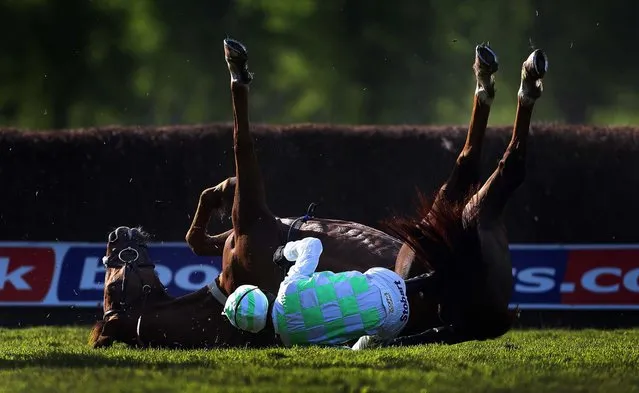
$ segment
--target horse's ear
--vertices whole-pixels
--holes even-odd
[[[107,348],[111,346],[114,342],[116,340],[110,336],[99,336],[97,340],[93,343],[93,347],[94,349],[103,348]]]
[[[99,348],[108,347],[112,345],[114,341],[113,337],[108,334],[104,334],[104,330],[108,327],[109,323],[104,321],[97,321],[93,327],[90,334],[88,344],[94,348]]]

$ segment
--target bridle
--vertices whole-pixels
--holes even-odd
[[[105,321],[111,316],[121,314],[126,314],[131,307],[127,299],[127,293],[126,289],[128,272],[134,273],[138,278],[142,285],[142,293],[134,300],[138,301],[142,297],[142,312],[144,310],[148,296],[151,292],[151,286],[145,283],[142,277],[139,273],[139,268],[155,268],[155,264],[148,262],[138,262],[140,258],[140,252],[129,244],[117,253],[102,258],[103,265],[107,268],[120,268],[124,267],[124,271],[122,279],[121,290],[120,308],[117,309],[113,308],[105,312],[102,319]],[[148,247],[145,244],[134,244],[138,247],[142,249],[145,254]],[[129,253],[131,256],[127,257]]]

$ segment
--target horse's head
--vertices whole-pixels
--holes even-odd
[[[146,347],[191,349],[196,348],[243,347],[260,347],[273,345],[275,341],[274,332],[270,329],[264,329],[257,333],[251,333],[235,328],[223,314],[223,306],[209,288],[205,287],[197,291],[166,302],[162,302],[150,307],[139,319],[137,325],[137,332],[140,344]],[[211,285],[216,286],[216,282]]]
[[[115,339],[132,344],[137,342],[136,327],[137,320],[149,304],[167,297],[166,291],[155,272],[154,265],[151,261],[146,248],[150,236],[138,228],[132,228],[121,226],[109,234],[107,247],[103,262],[106,270],[103,305],[104,315],[102,321],[97,323],[91,335],[91,344],[95,347],[110,345]]]
[[[246,333],[234,328],[222,314],[225,296],[215,282],[211,288],[205,287],[193,293],[176,298],[169,296],[157,275],[147,251],[148,234],[137,228],[120,227],[109,234],[107,248],[103,261],[106,270],[104,292],[104,313],[103,320],[96,323],[91,333],[89,342],[94,348],[109,346],[116,340],[132,346],[147,347],[172,347],[183,348],[233,346],[244,346],[248,341],[254,345],[264,345],[274,342],[267,331],[256,334]]]

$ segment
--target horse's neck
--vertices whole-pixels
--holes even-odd
[[[195,292],[191,293],[178,297],[173,297],[166,292],[166,298],[155,305],[155,307],[160,308],[174,308],[193,305],[195,303],[206,301],[211,295],[207,286]]]
[[[175,300],[176,298],[170,295],[166,290],[166,288],[164,288],[164,292],[163,292],[157,296],[157,302],[162,303],[169,302]]]

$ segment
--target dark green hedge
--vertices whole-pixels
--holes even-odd
[[[36,240],[103,241],[109,230],[120,225],[142,225],[160,240],[182,241],[201,190],[234,175],[231,125],[129,128],[111,127],[96,129],[42,132],[0,130],[0,240]],[[428,193],[435,191],[446,178],[465,137],[465,128],[398,126],[356,127],[325,125],[267,126],[257,125],[253,131],[271,208],[279,216],[301,216],[310,202],[319,202],[318,216],[353,220],[374,226],[394,213],[408,213],[415,199],[416,186]],[[603,128],[533,125],[529,150],[527,180],[511,201],[506,214],[511,242],[614,243],[639,241],[639,199],[639,131],[628,128]],[[482,173],[485,179],[499,160],[510,136],[509,127],[489,128],[485,144]],[[227,229],[230,224],[215,224],[211,229]]]

